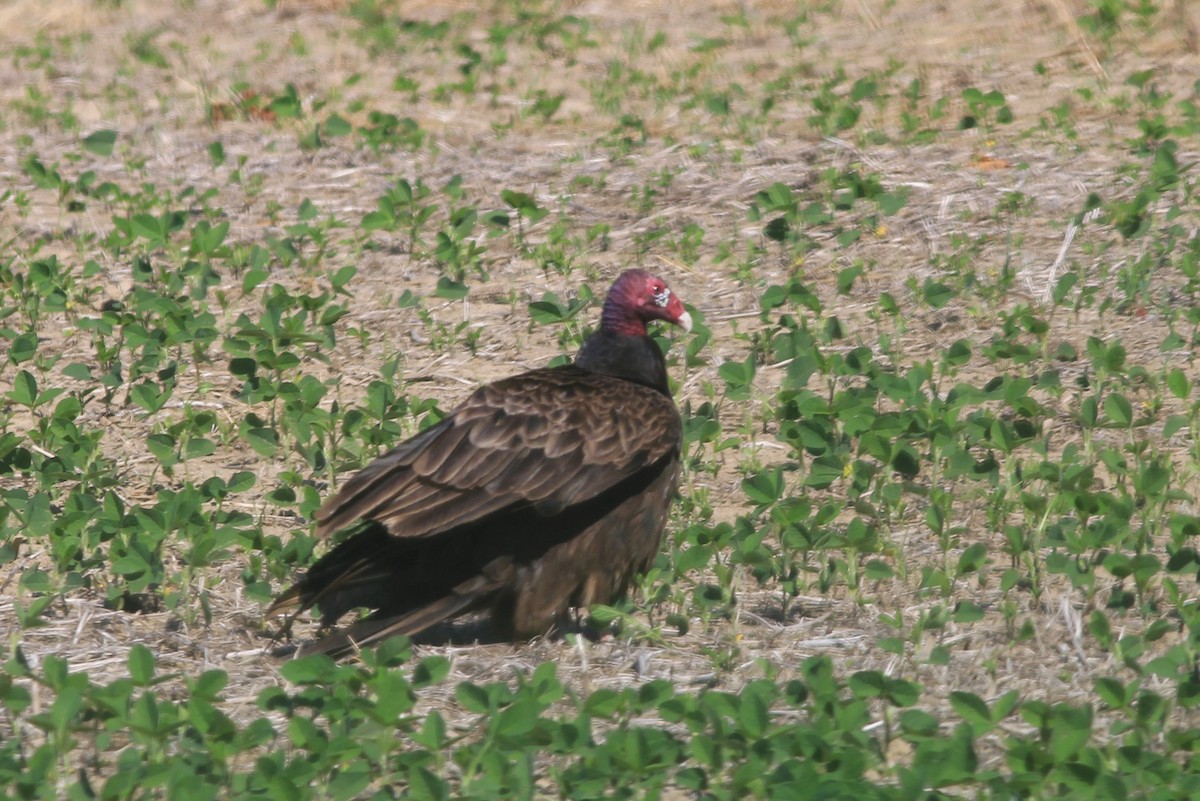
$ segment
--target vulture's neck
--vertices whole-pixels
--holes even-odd
[[[649,337],[623,334],[601,329],[589,336],[573,361],[576,367],[590,372],[624,379],[650,387],[670,397],[670,391],[665,360],[659,346]]]

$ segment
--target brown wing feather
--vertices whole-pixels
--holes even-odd
[[[317,514],[319,537],[364,518],[382,522],[394,538],[429,537],[478,520],[498,510],[521,504],[539,504],[539,508],[558,509],[590,499],[679,448],[680,421],[672,400],[653,389],[568,367],[527,372],[480,388],[445,420],[389,452],[356,474]]]

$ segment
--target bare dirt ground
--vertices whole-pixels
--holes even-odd
[[[608,246],[567,277],[544,273],[501,245],[488,252],[489,282],[473,286],[470,303],[430,301],[439,320],[468,319],[481,330],[478,350],[423,348],[414,311],[395,303],[403,289],[429,294],[438,273],[404,253],[403,240],[359,256],[350,315],[372,334],[366,345],[344,339],[333,357],[345,396],[361,393],[385,359],[400,353],[403,373],[448,409],[478,383],[544,363],[559,350],[547,330],[529,326],[524,304],[550,290],[565,298],[586,278],[598,288],[626,266],[648,266],[705,314],[714,335],[703,367],[677,372],[680,401],[701,402],[720,362],[745,358],[762,288],[801,268],[830,310],[869,342],[875,335],[869,312],[880,292],[907,293],[906,281],[935,274],[930,261],[962,234],[978,238],[977,270],[992,275],[1010,258],[1019,276],[1009,304],[1042,300],[1053,283],[1069,220],[1092,191],[1121,192],[1122,141],[1134,134],[1129,116],[1078,114],[1073,120],[1084,149],[1029,130],[1063,100],[1118,84],[1133,71],[1154,66],[1162,88],[1186,94],[1200,69],[1197,51],[1198,10],[1182,0],[1163,11],[1174,20],[1130,45],[1102,43],[1074,23],[1083,1],[877,2],[808,3],[564,2],[558,12],[588,19],[596,43],[565,60],[526,41],[512,46],[490,92],[435,103],[391,89],[398,73],[418,77],[424,87],[455,78],[456,60],[425,58],[419,49],[370,55],[341,2],[227,0],[13,3],[0,6],[0,45],[10,53],[49,41],[57,55],[42,66],[32,57],[0,57],[0,108],[13,109],[39,102],[78,120],[74,129],[10,112],[0,135],[0,172],[11,186],[30,188],[18,165],[30,151],[49,163],[77,151],[78,131],[118,130],[118,152],[145,159],[134,172],[121,157],[63,166],[95,170],[102,181],[219,188],[235,242],[260,242],[293,222],[302,200],[354,226],[398,176],[421,176],[432,188],[459,174],[470,196],[495,200],[500,187],[533,192],[546,205],[565,201],[578,228],[609,224]],[[770,666],[785,676],[807,655],[830,652],[842,669],[905,672],[936,698],[963,687],[988,697],[1016,688],[1049,700],[1078,697],[1114,658],[1080,645],[1081,612],[1065,600],[1029,612],[1039,621],[1036,638],[1014,645],[1001,625],[945,633],[954,658],[943,667],[886,655],[874,643],[891,632],[881,614],[920,615],[924,603],[913,589],[890,599],[890,607],[860,603],[843,592],[800,599],[782,621],[777,602],[742,576],[736,614],[652,646],[611,638],[577,647],[554,639],[519,644],[421,646],[452,658],[452,680],[502,678],[550,659],[580,692],[653,678],[737,687]],[[696,61],[693,45],[739,11],[747,20],[732,46],[713,52],[714,70],[737,81],[766,83],[801,61],[820,75],[844,67],[851,78],[895,64],[898,87],[919,76],[929,97],[952,96],[970,85],[1002,90],[1019,124],[943,134],[928,144],[872,144],[815,133],[805,97],[782,95],[778,109],[747,146],[735,130],[648,98],[631,99],[652,143],[617,161],[595,143],[613,121],[596,110],[589,88],[634,38],[669,32],[652,62],[664,77]],[[133,643],[151,646],[164,670],[190,675],[214,666],[230,672],[229,709],[253,712],[256,693],[279,679],[276,662],[265,655],[260,602],[243,597],[240,556],[207,577],[212,623],[163,611],[137,615],[107,609],[87,594],[68,597],[42,627],[18,634],[11,601],[0,598],[0,630],[19,638],[32,661],[57,653],[96,676],[120,673]],[[910,191],[908,205],[853,254],[874,264],[850,296],[838,297],[833,276],[846,257],[819,250],[806,265],[764,262],[745,283],[706,245],[691,265],[643,249],[638,238],[655,225],[677,230],[693,222],[720,238],[758,239],[761,226],[745,219],[750,199],[776,181],[805,187],[822,169],[859,165]],[[297,147],[308,122],[210,118],[213,104],[237,104],[239,84],[269,95],[291,83],[302,98],[337,98],[414,117],[438,144],[435,149],[377,154],[342,141],[311,152]],[[915,360],[930,357],[960,337],[986,343],[998,324],[992,312],[954,303],[908,325],[901,349]],[[149,423],[131,412],[107,421],[106,449],[126,466],[130,499],[149,498],[161,476],[141,444]],[[472,42],[485,52],[489,26],[513,13],[507,3],[417,2],[402,4],[405,19],[436,21],[472,14]],[[39,193],[26,217],[0,206],[0,240],[28,242],[59,230],[62,212],[48,193]],[[724,452],[718,472],[692,478],[708,488],[719,521],[744,511],[738,455]],[[1126,318],[1120,333],[1133,363],[1159,364],[1162,320]],[[523,114],[533,89],[566,96],[553,125]],[[802,54],[772,19],[815,6]],[[1084,311],[1059,333],[1080,347],[1088,335],[1119,333]],[[129,263],[103,263],[104,295],[119,299],[132,283]],[[996,209],[1011,190],[1036,198],[1036,214],[1002,219]],[[216,403],[231,421],[243,415],[229,376],[220,365],[203,378],[231,384]],[[211,163],[206,148],[216,139],[247,179],[236,185]],[[1086,259],[1105,234],[1084,227],[1069,245],[1068,258]],[[6,594],[41,555],[32,550],[0,571]],[[916,564],[935,550],[917,534],[898,537],[898,551]],[[647,216],[629,198],[667,173]],[[297,524],[258,504],[271,532],[287,537]],[[49,332],[64,354],[88,358],[87,342]],[[165,60],[158,66],[131,57],[131,47],[149,40]],[[91,258],[57,236],[45,248],[72,260]],[[755,383],[767,398],[782,372],[764,365]],[[758,431],[760,460],[782,458],[768,431]],[[84,214],[76,223],[103,236],[110,221]],[[261,487],[288,464],[256,464]],[[894,105],[876,114],[875,126],[893,125]],[[972,590],[986,604],[995,587]]]

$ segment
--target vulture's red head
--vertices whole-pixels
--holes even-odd
[[[601,328],[608,331],[635,336],[643,336],[647,334],[646,323],[654,320],[662,320],[679,326],[690,332],[692,323],[691,318],[679,297],[670,290],[665,281],[643,270],[633,269],[620,274],[606,297],[601,317]]]

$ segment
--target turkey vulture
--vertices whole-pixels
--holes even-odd
[[[473,610],[490,609],[494,634],[505,639],[527,638],[546,632],[568,608],[610,602],[624,593],[634,575],[645,570],[656,555],[678,481],[682,421],[671,397],[664,355],[647,333],[647,322],[660,319],[690,330],[691,318],[664,281],[642,270],[627,270],[616,280],[605,299],[599,329],[589,336],[571,365],[538,369],[482,386],[439,423],[405,441],[358,472],[316,512],[318,538],[352,527],[354,532],[315,563],[299,581],[276,600],[266,614],[298,613],[316,605],[326,628],[353,609],[369,608],[371,615],[300,650],[342,656],[393,635],[414,635],[433,625]]]

